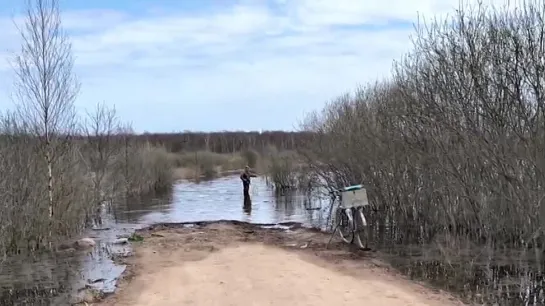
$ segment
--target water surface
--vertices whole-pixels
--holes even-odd
[[[325,209],[328,205],[328,201],[323,201],[318,198],[309,199],[306,195],[298,194],[291,194],[277,195],[265,184],[265,180],[261,178],[253,179],[250,191],[251,197],[251,207],[245,209],[241,183],[237,176],[231,176],[201,183],[183,182],[175,184],[170,201],[153,200],[146,203],[127,203],[126,207],[118,206],[116,216],[119,223],[151,224],[165,222],[178,222],[211,221],[225,219],[256,223],[299,222],[311,226],[320,224],[322,215],[320,208]]]

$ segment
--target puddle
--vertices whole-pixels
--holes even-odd
[[[310,227],[324,227],[327,202],[322,203],[317,198],[309,202],[307,197],[295,194],[276,196],[262,178],[253,179],[250,192],[252,203],[250,207],[244,205],[242,189],[238,175],[201,183],[181,182],[174,186],[172,193],[162,198],[135,200],[128,200],[104,210],[101,227],[88,231],[86,236],[94,238],[98,244],[91,253],[74,253],[48,257],[44,256],[35,260],[11,258],[2,263],[0,267],[0,305],[66,305],[70,296],[74,295],[83,288],[96,288],[107,294],[114,292],[117,279],[126,267],[113,263],[112,256],[125,256],[131,253],[129,244],[118,244],[120,238],[130,236],[136,229],[158,223],[178,223],[203,221],[234,220],[259,224],[265,227],[280,228],[288,230],[297,224]]]

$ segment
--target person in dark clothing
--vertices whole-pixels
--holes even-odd
[[[249,167],[247,165],[244,170],[240,176],[241,181],[242,179],[243,187],[243,191],[245,202],[250,199],[250,197],[249,190],[251,181],[251,177],[256,177],[256,175],[252,173],[251,172]]]

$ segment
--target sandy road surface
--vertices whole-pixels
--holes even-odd
[[[382,263],[361,252],[354,253],[339,243],[334,243],[328,251],[324,248],[328,235],[303,229],[287,232],[261,229],[253,226],[218,223],[195,228],[167,227],[162,226],[142,233],[144,241],[135,245],[135,256],[128,259],[128,269],[117,293],[100,305],[162,306],[195,305],[353,305],[379,306],[415,305],[462,305],[446,293],[439,293],[412,282],[388,270]]]

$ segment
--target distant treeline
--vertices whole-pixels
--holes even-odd
[[[211,132],[151,133],[134,134],[121,131],[117,132],[113,131],[102,131],[97,134],[91,133],[86,135],[78,134],[74,134],[67,136],[49,136],[56,138],[69,138],[75,140],[101,139],[101,142],[105,141],[124,142],[128,141],[133,142],[142,143],[146,142],[152,145],[161,146],[172,152],[189,151],[208,150],[217,153],[230,153],[243,151],[249,149],[260,151],[270,146],[283,150],[296,150],[301,148],[305,144],[312,140],[314,134],[310,132],[265,131],[260,133],[256,131],[248,132],[231,131]],[[0,135],[0,143],[17,138],[26,138],[29,142],[36,137],[29,134],[23,133],[10,133]]]
[[[230,153],[250,149],[260,151],[269,146],[274,146],[279,149],[288,150],[295,150],[312,138],[312,134],[308,132],[267,131],[260,133],[256,131],[252,132],[222,131],[223,132],[209,132],[211,133],[199,132],[163,133],[146,133],[135,136],[154,145],[160,145],[165,147],[170,151],[174,152],[185,151],[208,150],[218,153]]]

